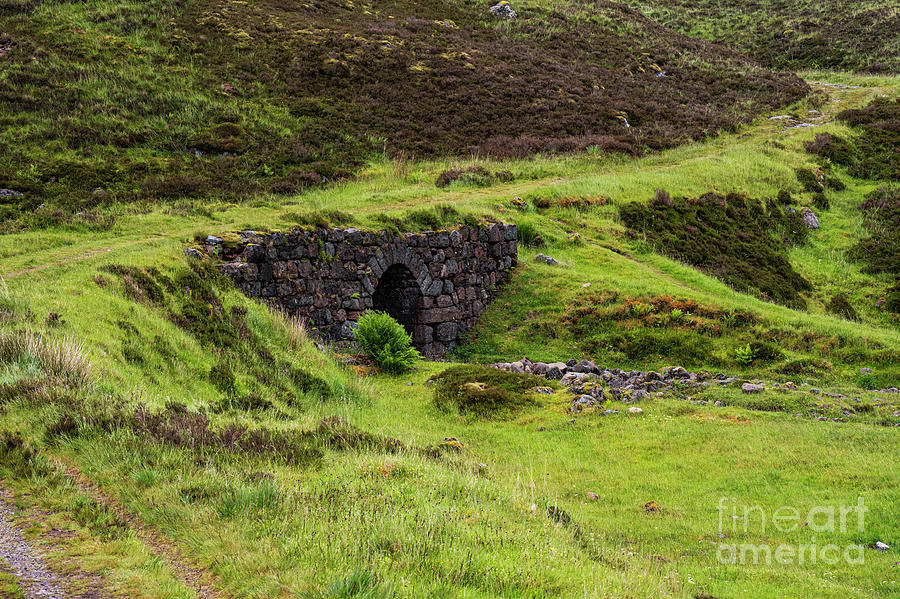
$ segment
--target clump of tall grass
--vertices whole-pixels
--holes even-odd
[[[85,385],[91,379],[91,365],[83,343],[64,340],[52,340],[32,331],[8,332],[0,333],[0,364],[10,365],[22,362],[36,362],[45,376],[75,386]]]

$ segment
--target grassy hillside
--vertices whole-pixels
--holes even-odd
[[[770,73],[736,52],[672,32],[620,5],[599,2],[589,17],[539,8],[527,9],[513,23],[495,20],[484,3],[458,0],[366,2],[321,1],[312,4],[218,0],[48,2],[4,0],[0,4],[0,190],[0,227],[4,231],[64,225],[80,230],[108,230],[120,211],[173,202],[246,199],[260,193],[294,194],[308,187],[345,178],[372,160],[477,154],[511,157],[588,148],[634,154],[703,138],[806,95],[807,87],[794,75]]]
[[[782,119],[759,118],[737,132],[636,158],[596,152],[512,160],[384,160],[368,164],[356,178],[289,197],[263,194],[248,202],[182,200],[137,212],[121,211],[106,230],[86,231],[61,226],[0,236],[0,484],[26,536],[79,593],[97,583],[111,596],[150,597],[585,597],[893,597],[896,593],[896,553],[871,550],[876,540],[897,547],[898,395],[871,390],[900,383],[898,317],[880,301],[896,279],[854,256],[852,248],[881,232],[864,197],[890,181],[862,178],[808,150],[821,133],[852,143],[866,131],[835,115],[899,93],[894,78],[836,77],[858,88],[829,87],[786,110],[795,122],[815,121],[815,128],[793,128]],[[591,357],[604,367],[655,369],[674,364],[765,381],[765,394],[746,396],[736,387],[674,390],[640,401],[640,415],[614,399],[595,410],[571,414],[571,394],[554,384],[551,396],[524,391],[512,410],[487,418],[448,411],[435,402],[429,379],[450,365],[423,361],[412,374],[392,378],[316,348],[299,325],[242,296],[205,266],[181,255],[196,236],[247,228],[273,230],[322,221],[374,227],[450,226],[461,214],[517,222],[524,235],[519,268],[454,358],[478,362]],[[789,193],[791,207],[816,209],[822,227],[787,245],[780,225],[748,227],[809,284],[790,305],[774,303],[758,285],[737,290],[714,268],[695,269],[653,236],[633,231],[622,216],[629,206],[678,211],[706,194],[738,194],[742,202],[776,200]],[[811,531],[719,527],[721,497],[771,513],[785,504],[805,514],[816,505],[855,505],[861,495],[868,508],[865,529],[816,533],[816,543],[863,544],[865,564],[722,565],[715,556],[719,543],[810,544]],[[822,168],[845,189],[811,190],[800,170]],[[778,350],[744,363],[735,350],[757,342]],[[828,311],[836,294],[850,301],[858,321]],[[532,260],[540,251],[569,264],[555,268]],[[753,263],[752,254],[738,261],[766,272],[777,261]],[[829,208],[815,206],[823,192]]]
[[[627,0],[627,4],[661,24],[694,37],[720,42],[742,51],[768,66],[784,69],[821,69],[895,73],[900,69],[900,11],[895,2],[879,0],[854,1],[848,0],[835,0],[825,3],[806,0],[764,1],[737,4],[711,0]]]

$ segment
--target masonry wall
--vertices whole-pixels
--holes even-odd
[[[459,337],[470,329],[493,297],[497,287],[508,280],[511,268],[517,264],[517,233],[515,225],[495,224],[488,227],[462,227],[444,231],[396,234],[348,229],[320,229],[268,234],[242,232],[240,244],[222,244],[213,238],[210,248],[229,261],[218,267],[249,296],[261,298],[307,320],[312,328],[330,338],[345,338],[352,335],[353,324],[366,309],[374,308],[386,310],[406,326],[417,348],[428,357],[440,357],[455,346]]]

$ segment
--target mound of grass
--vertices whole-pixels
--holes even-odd
[[[480,365],[457,365],[449,368],[434,378],[433,401],[440,411],[457,411],[462,414],[470,414],[483,417],[499,416],[510,413],[534,403],[534,399],[531,394],[534,388],[546,384],[544,379],[532,375],[512,373]]]
[[[239,398],[257,395],[266,398],[276,396],[289,405],[295,404],[297,395],[305,394],[325,399],[336,396],[340,393],[319,375],[293,363],[285,356],[277,356],[270,348],[272,340],[254,329],[244,305],[226,303],[223,299],[225,292],[232,284],[207,263],[190,260],[187,264],[166,272],[153,268],[140,268],[118,265],[107,266],[105,270],[120,277],[124,295],[133,301],[142,303],[164,315],[167,319],[190,335],[200,344],[210,349],[219,357],[209,370],[208,382],[222,394]],[[131,322],[119,321],[118,325],[125,335],[122,351],[125,360],[153,377],[160,366],[171,369],[170,350],[165,339],[158,336],[148,343]],[[297,330],[285,319],[290,335],[303,336],[302,330]]]
[[[765,299],[792,307],[803,308],[806,303],[799,293],[813,289],[811,284],[792,268],[786,257],[785,245],[803,241],[808,233],[797,212],[785,211],[770,200],[765,204],[734,193],[725,197],[710,193],[698,199],[674,199],[657,195],[657,199],[647,204],[635,202],[623,205],[620,209],[621,219],[633,233],[645,235],[648,241],[659,251],[703,270],[742,291],[755,292]]]
[[[122,202],[167,202],[182,198],[235,200],[262,192],[293,193],[344,177],[374,158],[393,152],[416,157],[470,154],[513,156],[587,148],[632,153],[671,146],[732,127],[759,113],[805,96],[809,88],[793,74],[768,72],[738,53],[668,31],[622,5],[601,2],[592,7],[593,18],[539,7],[522,7],[517,20],[499,24],[479,2],[387,2],[355,4],[325,0],[312,5],[267,0],[251,3],[200,0],[192,2],[98,0],[87,3],[8,2],[0,6],[3,87],[0,100],[0,184],[23,195],[1,199],[0,218],[4,230],[65,225],[82,229],[103,229],[113,225],[107,207]],[[215,210],[205,200],[196,210]]]

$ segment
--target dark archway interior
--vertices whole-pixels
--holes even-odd
[[[381,277],[373,295],[373,308],[388,313],[405,327],[407,331],[413,338],[414,343],[422,343],[416,337],[414,325],[419,323],[417,318],[422,305],[423,294],[415,278],[409,269],[401,264],[395,264],[388,268]]]

